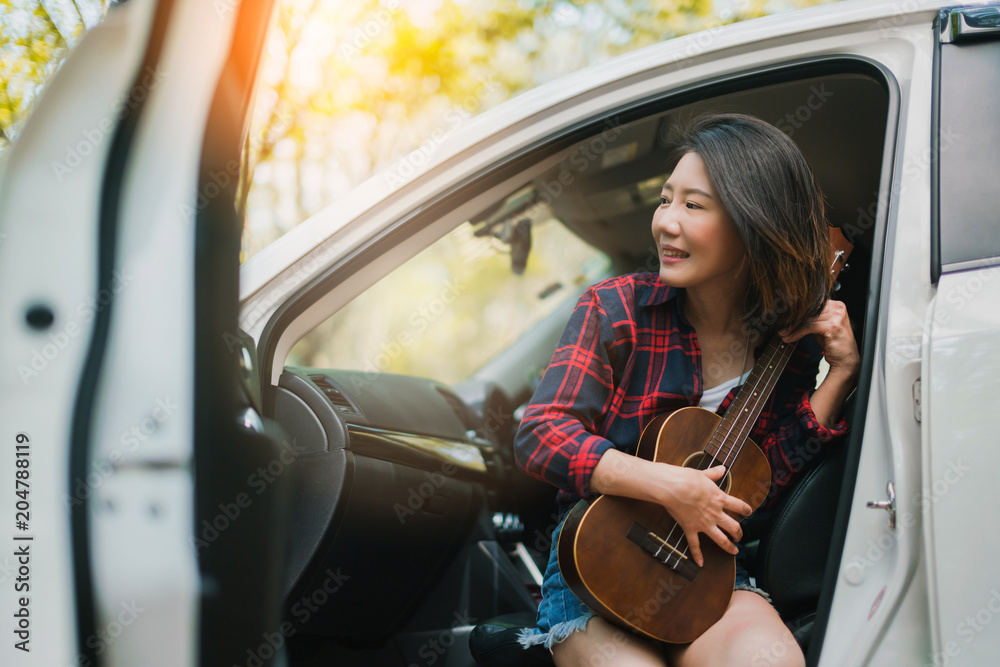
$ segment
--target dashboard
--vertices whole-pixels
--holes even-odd
[[[296,367],[286,369],[280,378],[275,403],[275,417],[304,450],[312,452],[348,449],[358,454],[424,468],[448,465],[467,475],[486,475],[496,471],[496,443],[479,435],[484,425],[479,415],[445,384],[428,379],[395,374]]]
[[[274,419],[286,433],[293,463],[287,467],[292,476],[285,579],[286,617],[306,633],[374,643],[392,635],[419,605],[464,545],[491,536],[482,532],[483,518],[500,509],[515,477],[510,444],[516,427],[512,417],[498,426],[483,418],[486,413],[513,415],[513,409],[496,389],[472,382],[454,388],[432,379],[385,373],[286,366],[274,391]],[[344,583],[337,590],[337,604],[321,605],[305,619],[295,617],[302,604],[333,576]]]

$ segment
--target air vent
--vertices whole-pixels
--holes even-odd
[[[361,414],[359,410],[346,398],[338,388],[333,385],[325,375],[317,374],[312,374],[308,376],[321,390],[328,398],[337,410],[344,413],[355,414]]]

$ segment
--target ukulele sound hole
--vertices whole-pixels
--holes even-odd
[[[706,469],[722,463],[718,461],[713,463],[712,456],[703,451],[691,454],[683,462],[681,466],[698,469]],[[720,487],[726,494],[730,493],[731,485],[731,476],[728,467],[726,473],[720,483]]]

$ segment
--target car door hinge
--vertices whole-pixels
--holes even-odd
[[[921,422],[921,378],[918,377],[914,382],[912,386],[912,390],[914,409],[914,417],[917,422]]]
[[[887,500],[871,501],[867,501],[867,507],[874,509],[885,509],[888,513],[888,527],[895,530],[896,524],[896,499],[893,482],[889,481],[886,488]]]
[[[939,39],[940,43],[953,43],[996,36],[1000,35],[1000,6],[992,6],[950,7],[940,9],[938,19]]]

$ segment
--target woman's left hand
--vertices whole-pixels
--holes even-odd
[[[828,300],[822,312],[794,331],[782,330],[778,332],[784,342],[790,343],[798,340],[807,334],[812,333],[822,348],[826,360],[830,367],[830,374],[838,375],[853,379],[857,377],[860,364],[860,357],[845,305],[841,301]]]

